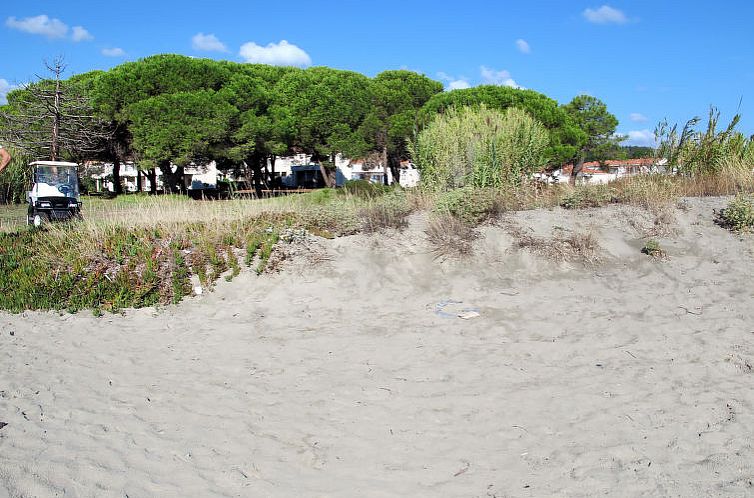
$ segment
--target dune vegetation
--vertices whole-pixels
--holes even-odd
[[[544,187],[526,182],[516,188],[468,187],[439,192],[376,187],[357,183],[342,189],[325,189],[306,194],[263,200],[193,201],[181,196],[123,196],[112,200],[98,199],[85,200],[85,220],[71,224],[51,225],[41,231],[6,225],[6,233],[0,233],[0,308],[16,312],[32,309],[115,311],[124,308],[175,303],[195,291],[193,283],[209,290],[219,278],[233,279],[243,267],[258,273],[276,270],[267,265],[275,245],[291,242],[285,235],[299,229],[326,238],[406,226],[408,216],[417,210],[428,211],[431,219],[427,235],[441,254],[468,255],[477,225],[494,221],[507,211],[560,207],[568,209],[591,208],[613,203],[628,203],[656,212],[683,197],[739,194],[721,216],[736,231],[754,228],[754,200],[744,192],[754,192],[754,176],[742,168],[729,168],[708,176],[677,176],[651,175],[631,177],[605,185],[575,186],[563,184]]]
[[[84,199],[84,220],[35,230],[24,227],[25,208],[16,204],[0,210],[0,309],[16,312],[33,309],[116,311],[125,308],[175,303],[200,288],[209,290],[219,278],[232,279],[245,267],[258,273],[275,270],[275,248],[302,232],[325,238],[406,227],[410,213],[424,210],[430,218],[426,236],[441,254],[468,255],[478,225],[498,220],[504,212],[542,208],[582,209],[614,203],[635,204],[656,213],[685,196],[737,195],[720,215],[721,224],[741,232],[753,228],[754,142],[737,131],[738,116],[725,129],[718,128],[719,113],[711,108],[706,128],[696,131],[697,118],[682,127],[658,124],[655,159],[665,161],[666,172],[628,177],[603,185],[542,184],[532,180],[532,173],[570,161],[576,166],[616,148],[616,119],[597,98],[580,96],[564,106],[534,91],[488,86],[442,93],[442,85],[409,71],[388,71],[372,79],[354,73],[322,68],[304,70],[190,60],[176,56],[156,56],[102,73],[90,73],[69,79],[70,88],[91,95],[91,111],[99,117],[90,123],[107,137],[94,157],[112,162],[138,156],[147,175],[161,168],[170,190],[179,191],[180,168],[194,159],[215,160],[226,169],[243,162],[247,177],[258,187],[268,158],[294,150],[312,153],[328,176],[335,153],[380,154],[386,167],[394,167],[400,158],[410,158],[423,174],[420,187],[410,190],[357,181],[300,195],[255,200],[193,201],[182,195],[138,195]],[[7,202],[22,202],[28,176],[22,147],[1,179],[0,190]],[[35,110],[28,88],[11,92],[3,112],[6,117]],[[74,149],[60,152],[70,159],[84,159]],[[47,150],[41,145],[30,144],[27,154]],[[562,240],[563,244],[588,245],[586,240]]]

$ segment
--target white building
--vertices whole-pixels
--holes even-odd
[[[384,184],[386,173],[383,168],[380,156],[374,155],[368,158],[350,159],[338,154],[335,159],[336,175],[336,185],[341,186],[350,180],[363,180],[378,184]],[[205,164],[191,164],[184,167],[184,184],[187,190],[217,189],[218,181],[226,175],[218,171],[215,160]],[[276,157],[273,165],[269,160],[267,166],[273,177],[281,179],[281,184],[293,187],[292,183],[296,181],[293,174],[293,170],[311,169],[316,176],[316,169],[311,161],[312,155],[300,153],[290,156]],[[112,180],[113,163],[100,163],[90,162],[85,164],[83,174],[94,180],[96,191],[116,191]],[[138,175],[141,175],[142,191],[147,192],[151,190],[150,180],[144,171],[139,171],[136,164],[131,161],[121,163],[120,172],[121,183],[125,192],[138,192]],[[410,161],[401,161],[400,185],[406,188],[417,186],[420,177],[419,172]],[[162,171],[155,167],[156,185],[157,190],[163,189]],[[387,169],[387,184],[393,184],[395,180],[391,171]],[[238,180],[238,178],[227,178],[233,180]]]
[[[418,168],[410,161],[406,160],[401,162],[401,168],[399,180],[399,184],[404,188],[412,188],[418,186],[421,177]]]
[[[95,182],[95,190],[99,192],[104,191],[115,192],[115,186],[112,179],[113,169],[113,163],[99,163],[89,162],[84,164],[84,175],[88,172],[88,176]],[[124,191],[129,192],[137,192],[138,188],[138,182],[137,175],[140,173],[142,178],[142,190],[149,192],[151,187],[150,181],[144,171],[140,172],[132,161],[128,161],[120,165],[120,175],[121,181]],[[161,170],[156,169],[156,176],[157,190],[163,187]]]
[[[362,158],[358,159],[350,159],[339,154],[335,156],[336,178],[336,184],[339,186],[343,185],[345,181],[356,180],[365,180],[374,183],[384,184],[385,173],[381,162]],[[298,154],[291,156],[277,157],[274,164],[274,176],[283,178],[288,177],[292,174],[292,166],[304,166],[311,165],[312,156],[308,154]],[[388,168],[387,176],[388,184],[392,184],[394,180],[392,173]],[[272,172],[272,166],[268,161],[268,169]]]
[[[385,184],[385,171],[383,167],[382,162],[372,161],[365,159],[348,159],[338,156],[336,159],[336,167],[338,172],[342,175],[345,180],[363,180],[378,184]],[[387,185],[395,182],[391,171],[388,167],[387,172]]]
[[[187,190],[192,190],[213,189],[217,188],[218,176],[218,172],[215,160],[201,166],[193,163],[184,168],[184,183]]]

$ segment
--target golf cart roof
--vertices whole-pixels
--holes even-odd
[[[31,166],[59,166],[78,167],[78,164],[73,162],[53,161],[34,161],[28,164]]]

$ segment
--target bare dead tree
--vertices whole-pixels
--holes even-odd
[[[111,140],[114,132],[107,123],[96,117],[86,93],[84,86],[81,82],[60,79],[66,68],[62,58],[58,57],[52,63],[44,62],[53,78],[43,78],[37,75],[37,81],[26,84],[9,95],[8,104],[0,112],[0,140],[34,157],[48,157],[52,160],[59,160],[63,154],[81,160],[100,155]]]

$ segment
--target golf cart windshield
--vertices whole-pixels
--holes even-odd
[[[69,197],[78,199],[79,195],[79,188],[77,170],[76,166],[48,165],[37,165],[35,172],[35,182],[38,188],[38,195],[41,196]]]

